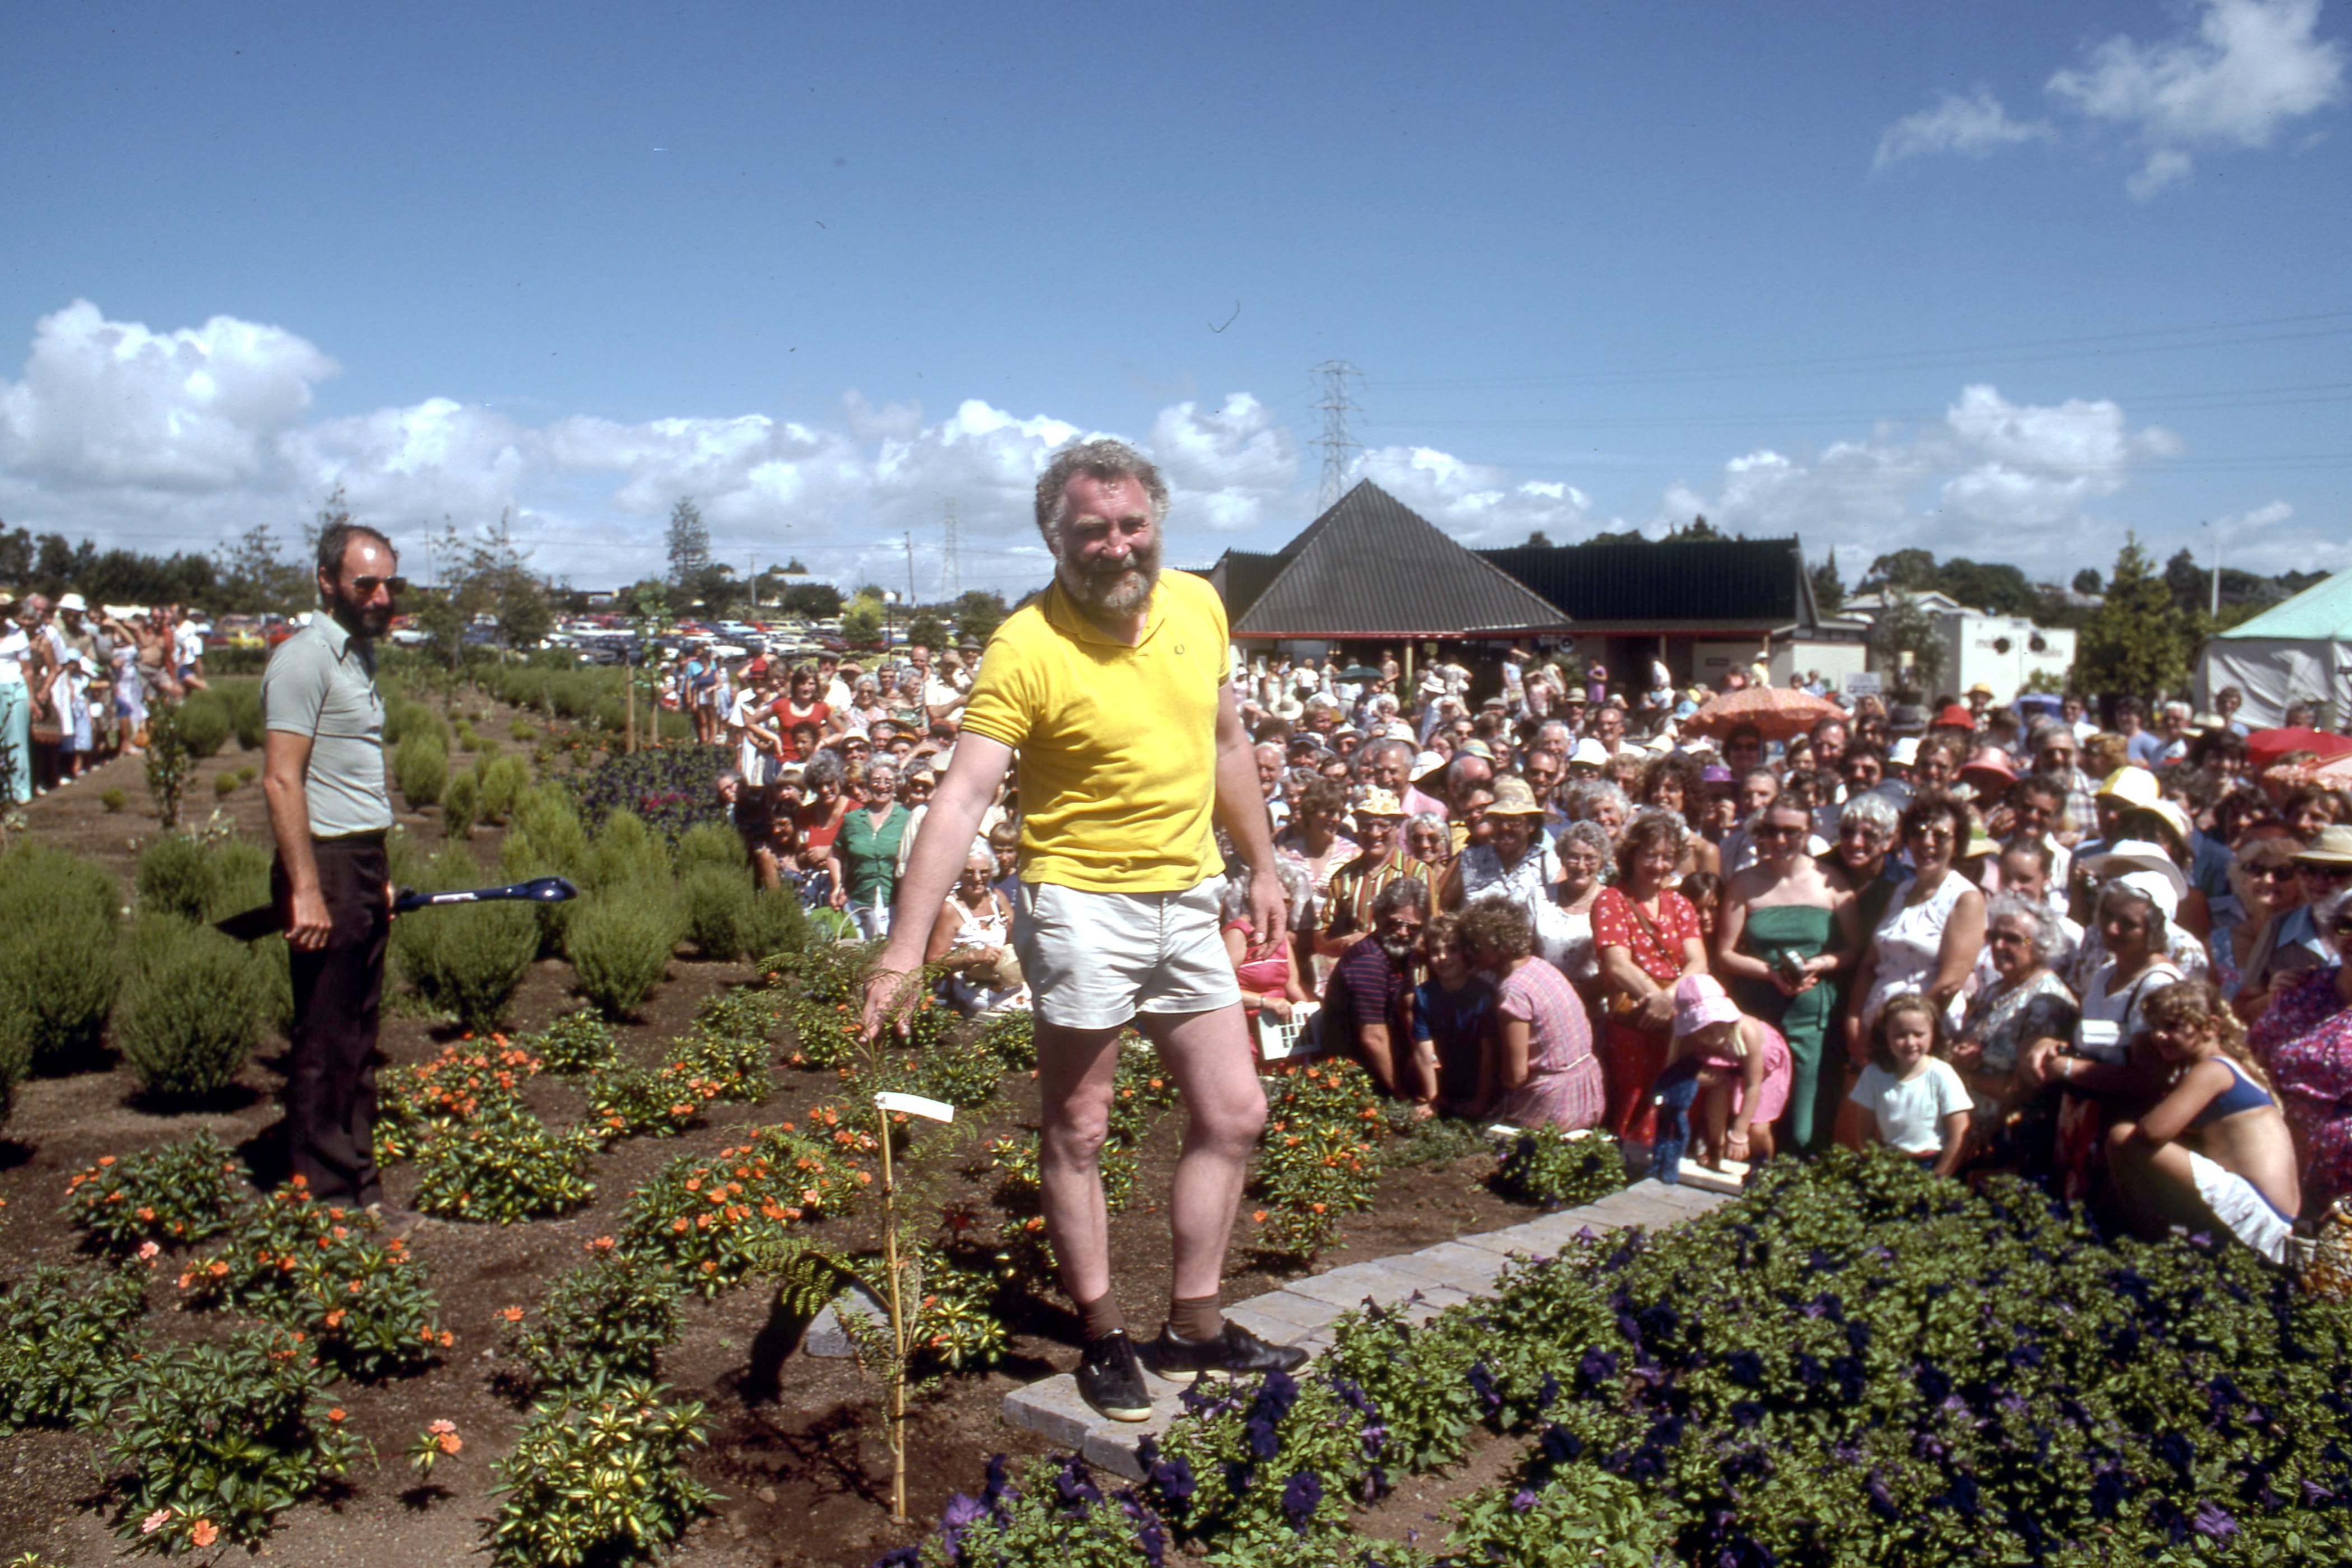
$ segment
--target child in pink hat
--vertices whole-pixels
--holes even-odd
[[[1774,1153],[1771,1123],[1782,1113],[1790,1090],[1793,1063],[1785,1037],[1770,1025],[1743,1013],[1712,974],[1699,973],[1680,977],[1674,989],[1675,1014],[1668,1067],[1685,1063],[1684,1072],[1695,1072],[1698,1091],[1705,1096],[1701,1159],[1707,1169],[1719,1170],[1726,1159],[1752,1163]]]

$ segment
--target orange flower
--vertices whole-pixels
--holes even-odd
[[[108,1154],[100,1157],[96,1163],[101,1168],[109,1167],[117,1163],[117,1156]]]
[[[510,1323],[520,1322],[524,1315],[524,1310],[519,1306],[509,1306],[500,1310],[499,1316]]]
[[[339,1328],[346,1314],[345,1309],[337,1309],[327,1313],[324,1320],[325,1325],[331,1329]]]
[[[1268,1217],[1268,1211],[1262,1209],[1254,1211],[1253,1217],[1254,1223],[1264,1225]]]
[[[439,1434],[436,1439],[437,1446],[442,1453],[451,1455],[457,1453],[463,1447],[461,1438],[454,1430]]]
[[[208,1547],[218,1539],[219,1531],[207,1518],[199,1518],[191,1528],[190,1540],[197,1548]]]
[[[331,1407],[328,1413],[328,1418],[331,1422],[341,1423],[346,1418],[347,1412],[341,1406]]]
[[[451,1348],[454,1344],[454,1331],[445,1330],[439,1333],[439,1342],[442,1348]]]

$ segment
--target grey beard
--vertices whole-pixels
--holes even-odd
[[[1392,943],[1382,940],[1379,944],[1381,950],[1394,964],[1401,968],[1411,963],[1414,955],[1414,944],[1408,942]]]
[[[1137,551],[1118,566],[1100,565],[1089,566],[1068,561],[1062,563],[1062,581],[1066,589],[1085,611],[1097,616],[1123,616],[1131,614],[1147,603],[1158,578],[1161,556],[1156,543],[1148,551]]]

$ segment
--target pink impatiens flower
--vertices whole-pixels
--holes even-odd
[[[157,1510],[142,1519],[140,1529],[142,1535],[151,1534],[169,1521],[172,1510],[166,1508]]]

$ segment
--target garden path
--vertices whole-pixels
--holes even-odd
[[[1486,1293],[1513,1255],[1549,1256],[1580,1233],[1637,1226],[1662,1230],[1731,1199],[1727,1193],[1645,1180],[1592,1204],[1564,1209],[1501,1230],[1470,1234],[1414,1251],[1331,1269],[1225,1308],[1225,1315],[1270,1342],[1302,1345],[1318,1354],[1331,1343],[1338,1318],[1369,1301],[1425,1318],[1444,1308]],[[1147,1374],[1154,1413],[1143,1423],[1115,1422],[1100,1416],[1081,1400],[1073,1374],[1060,1374],[1014,1390],[1003,1401],[1003,1418],[1083,1454],[1092,1463],[1136,1479],[1142,1474],[1135,1448],[1143,1436],[1162,1435],[1177,1412],[1182,1386]]]

